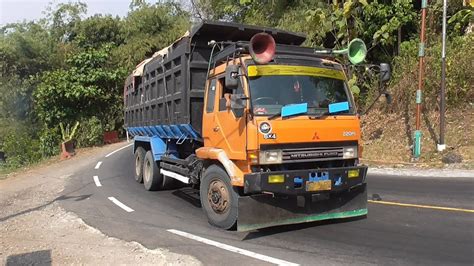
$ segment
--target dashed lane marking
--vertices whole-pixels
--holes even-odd
[[[98,177],[99,176],[93,176],[93,181],[94,179],[95,184],[97,187],[101,187],[102,186]]]
[[[100,162],[96,162],[98,163],[96,164],[95,169],[99,169],[102,163],[102,161],[98,161]]]
[[[174,234],[203,243],[209,245],[222,249],[250,257],[260,260],[279,265],[288,265],[295,266],[300,265],[294,263],[279,259],[271,257],[250,251],[239,248],[208,239],[198,236],[185,232],[173,229],[168,229],[167,231]]]
[[[118,200],[114,197],[108,197],[108,199],[118,206],[124,210],[128,212],[132,212],[135,211],[131,208],[127,206]]]
[[[406,207],[421,208],[439,210],[450,211],[461,212],[474,213],[474,210],[469,209],[457,208],[439,206],[421,205],[415,204],[411,204],[395,202],[384,201],[368,200],[368,202],[378,204]]]
[[[111,152],[105,156],[106,158],[116,153],[117,152],[129,147],[133,145],[133,143],[128,145],[127,145]]]

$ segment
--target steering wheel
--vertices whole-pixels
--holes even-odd
[[[274,98],[270,97],[258,97],[260,98],[256,98],[254,101],[255,104],[265,104],[263,103],[257,103],[261,101],[265,101],[268,102],[266,103],[270,105],[272,104],[276,104],[277,102]]]

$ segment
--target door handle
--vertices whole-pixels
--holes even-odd
[[[213,128],[214,133],[215,132],[217,132],[221,129],[218,127],[217,127]]]

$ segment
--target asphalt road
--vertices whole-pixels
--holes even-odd
[[[262,265],[270,262],[215,247],[167,231],[173,229],[224,244],[288,262],[304,265],[372,264],[397,265],[427,264],[432,265],[474,265],[474,212],[433,209],[429,206],[438,206],[474,210],[474,178],[461,178],[378,176],[372,175],[368,177],[369,199],[423,205],[428,208],[387,205],[370,202],[367,219],[328,221],[270,228],[247,232],[231,232],[217,229],[209,225],[199,205],[197,191],[189,188],[168,191],[150,192],[145,191],[142,184],[135,183],[133,176],[133,158],[131,146],[102,159],[100,164],[96,162],[71,179],[65,189],[66,200],[61,201],[65,208],[78,214],[85,222],[110,236],[130,241],[136,241],[150,248],[165,248],[175,252],[194,256],[205,264],[218,265]],[[111,201],[119,200],[121,207]]]

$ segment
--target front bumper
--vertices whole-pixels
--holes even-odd
[[[244,175],[244,194],[270,193],[286,195],[308,195],[318,193],[326,193],[343,191],[366,183],[367,166],[355,166],[353,167],[327,168],[321,169],[292,170],[288,171],[279,171],[252,173]],[[269,175],[284,175],[284,182],[280,183],[268,183]],[[359,173],[357,177],[349,177],[349,171],[353,170]],[[324,183],[324,186],[319,185]]]
[[[276,197],[269,194],[261,194],[239,197],[238,210],[239,215],[237,226],[237,231],[248,231],[261,228],[282,225],[294,224],[334,219],[342,219],[346,218],[359,219],[365,218],[367,214],[367,190],[365,183],[347,191],[339,193],[328,193],[328,199],[314,201],[313,197],[299,196]]]

